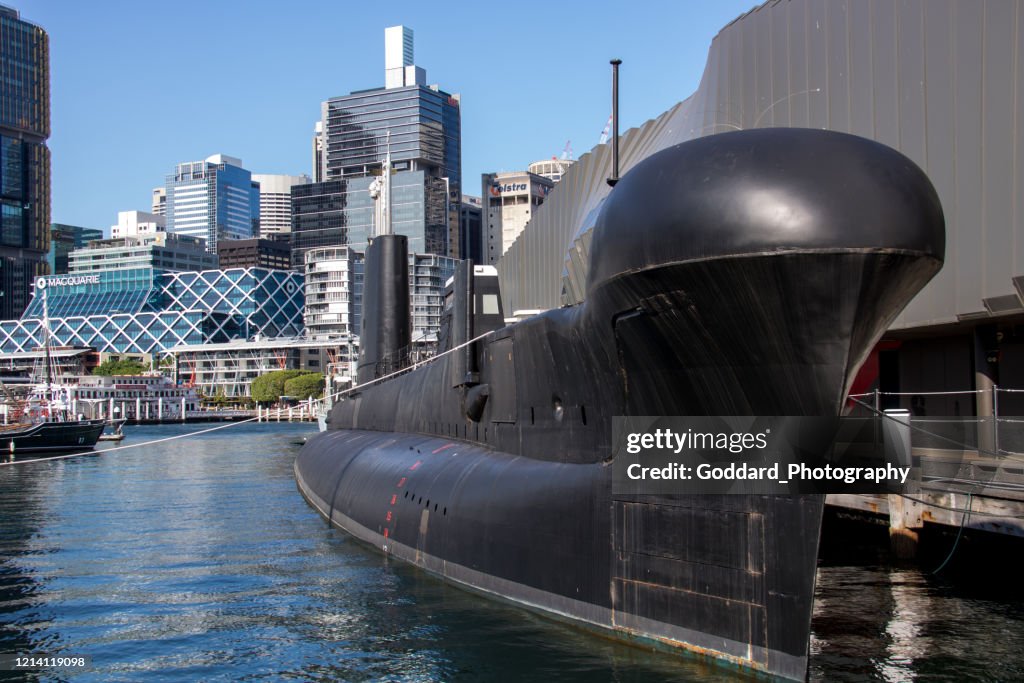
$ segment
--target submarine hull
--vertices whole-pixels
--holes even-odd
[[[301,494],[331,523],[393,555],[466,586],[633,639],[681,648],[779,677],[805,678],[823,496],[683,495],[616,496],[611,476],[613,415],[838,415],[859,365],[904,305],[940,268],[944,250],[943,218],[938,199],[923,172],[899,154],[867,139],[825,131],[771,129],[725,134],[678,145],[642,161],[623,177],[605,202],[594,229],[585,303],[547,312],[498,330],[403,374],[357,388],[331,409],[327,431],[308,441],[295,464]]]
[[[577,464],[539,461],[515,456],[478,445],[419,435],[346,430],[321,433],[295,473],[304,498],[334,525],[387,553],[459,584],[580,624],[665,647],[680,647],[788,678],[803,678],[806,668],[802,630],[789,620],[803,621],[809,613],[823,499],[819,496],[677,496],[618,498],[611,494],[611,468],[603,463]],[[767,531],[780,528],[807,531],[778,536]]]

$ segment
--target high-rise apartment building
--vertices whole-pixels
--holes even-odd
[[[461,181],[461,117],[459,97],[426,84],[426,72],[412,64],[412,31],[404,27],[392,27],[385,31],[385,87],[351,93],[322,102],[320,130],[314,137],[314,157],[321,160],[317,176],[322,182],[293,189],[293,265],[300,266],[304,248],[352,245],[361,250],[373,232],[373,204],[368,194],[370,184],[379,173],[389,146],[395,173],[392,179],[393,232],[408,236],[410,252],[457,255],[459,249],[458,222]],[[299,235],[310,230],[316,237]]]
[[[272,239],[282,233],[290,233],[292,209],[291,204],[291,188],[296,185],[302,185],[311,183],[311,178],[307,175],[252,174],[253,182],[259,183],[259,238]]]
[[[85,247],[90,241],[103,239],[103,231],[99,229],[60,224],[52,224],[50,246],[47,258],[50,274],[65,274],[69,272],[69,254],[76,249]]]
[[[46,142],[50,132],[48,35],[42,28],[21,19],[17,10],[0,5],[0,319],[18,318],[28,305],[34,278],[49,269],[46,260],[50,245],[50,155]]]
[[[364,260],[364,254],[349,247],[330,247],[309,250],[305,254],[305,304],[304,323],[307,336],[313,339],[358,336],[360,318]]]
[[[365,251],[347,247],[310,249],[305,255],[305,323],[307,335],[314,339],[321,339],[359,335],[361,320]],[[431,344],[438,341],[444,305],[444,285],[454,272],[457,260],[439,255],[408,253],[410,305],[411,339],[415,345]]]
[[[217,153],[205,160],[178,164],[166,180],[166,228],[168,232],[184,234],[205,239],[208,251],[216,253],[218,239],[247,239],[258,234],[259,216],[259,185],[253,181],[251,173],[243,167],[240,159]]]
[[[535,212],[544,201],[554,184],[550,179],[528,172],[482,174],[482,213],[484,237],[482,263],[493,265],[505,253],[527,225]]]

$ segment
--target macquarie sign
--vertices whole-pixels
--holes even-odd
[[[40,277],[36,279],[35,284],[36,289],[42,290],[48,287],[59,287],[79,285],[87,285],[100,284],[100,275],[62,275],[56,276]]]

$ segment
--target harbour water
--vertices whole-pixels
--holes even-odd
[[[197,437],[78,458],[0,468],[0,654],[90,656],[86,670],[49,670],[34,675],[0,670],[0,680],[148,681],[323,680],[449,681],[453,680],[682,681],[735,681],[737,673],[620,644],[463,591],[381,555],[327,526],[296,492],[292,469],[298,441],[316,425],[276,423],[237,425]],[[819,571],[812,639],[811,680],[1011,680],[1024,678],[1024,601],[972,593],[913,568],[893,568],[869,553],[824,561]],[[198,424],[127,428],[125,446],[202,429]]]

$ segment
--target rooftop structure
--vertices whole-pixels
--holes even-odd
[[[549,160],[543,160],[531,163],[528,167],[528,172],[546,178],[554,183],[558,183],[571,166],[575,163],[575,159],[563,159],[553,158]]]
[[[118,224],[111,226],[110,232],[111,238],[133,237],[166,231],[166,220],[165,215],[132,210],[134,211],[123,211],[118,213]]]
[[[69,273],[78,275],[113,270],[130,270],[146,268],[168,271],[200,271],[218,267],[218,255],[208,253],[205,248],[205,241],[199,238],[162,232],[142,232],[134,236],[90,241],[86,247],[74,250],[69,255]]]

